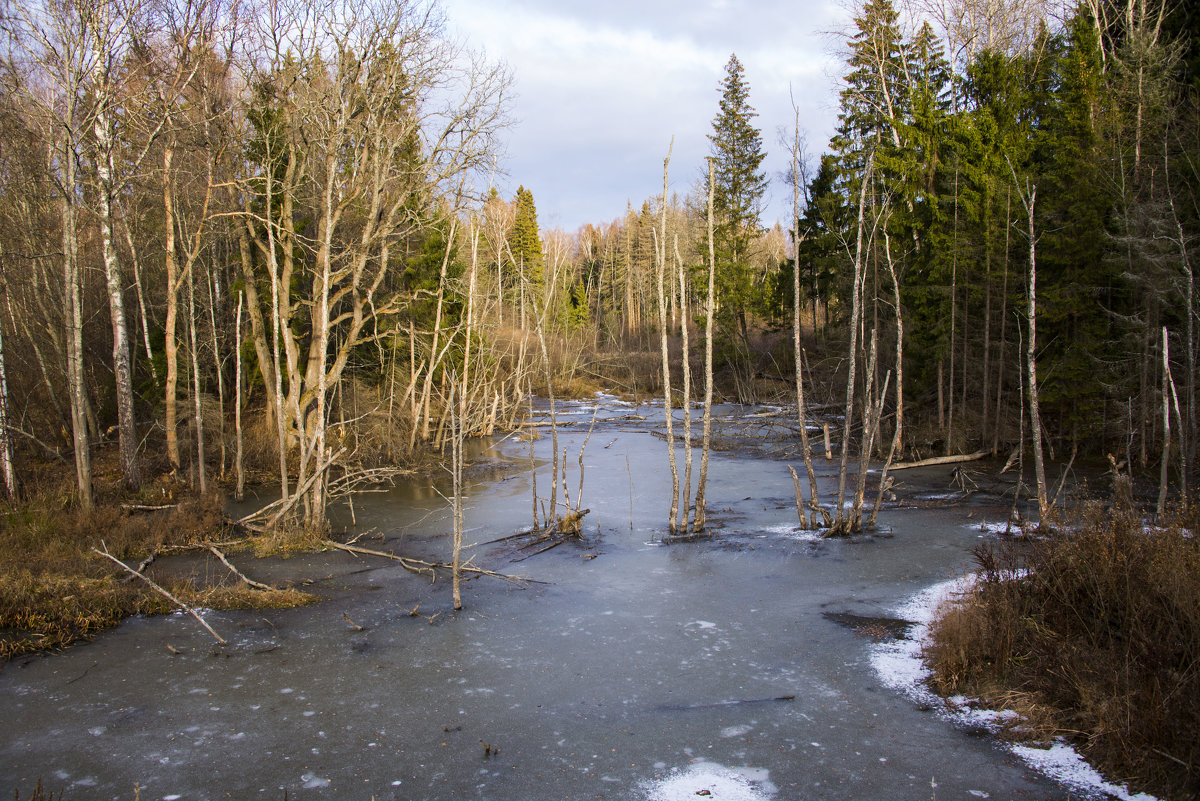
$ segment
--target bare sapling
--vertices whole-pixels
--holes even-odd
[[[1036,333],[1037,311],[1036,288],[1037,284],[1035,211],[1037,186],[1026,181],[1026,186],[1023,192],[1010,161],[1010,167],[1019,198],[1026,211],[1027,219],[1027,235],[1029,247],[1028,284],[1026,323],[1027,327],[1026,368],[1028,379],[1028,398],[1035,477],[1039,514],[1039,527],[1047,525],[1050,512],[1043,452],[1036,353],[1037,341]]]
[[[558,503],[557,499],[559,466],[558,427],[551,360],[544,333],[544,324],[547,310],[544,306],[540,313],[535,311],[535,330],[542,356],[546,389],[550,415],[550,426],[552,446],[552,456],[550,510],[548,514],[543,514],[544,525],[547,529],[556,522],[558,517]]]
[[[836,518],[829,534],[845,534],[848,530],[848,522],[845,509],[846,487],[856,387],[857,358],[859,325],[861,316],[861,300],[864,278],[863,254],[864,246],[864,224],[867,188],[871,178],[874,154],[871,153],[861,179],[860,195],[858,205],[855,251],[853,257],[854,272],[851,296],[850,340],[848,351],[848,371],[841,455],[839,470]]]
[[[892,442],[885,462],[881,470],[876,498],[868,524],[868,528],[875,528],[879,510],[889,486],[889,471],[895,458],[902,448],[903,438],[903,354],[904,324],[899,284],[890,248],[886,219],[882,227],[888,273],[892,283],[894,310],[896,318],[896,338],[895,369],[896,373],[895,410]]]
[[[683,526],[681,530],[686,531],[691,527],[692,514],[690,501],[693,469],[693,446],[691,400],[691,377],[689,331],[689,309],[686,277],[682,258],[679,251],[678,234],[674,239],[675,260],[678,273],[679,300],[682,323],[681,327],[683,432],[685,447],[685,469],[682,494]]]
[[[244,469],[243,452],[242,406],[242,384],[241,333],[244,292],[239,291],[237,309],[235,319],[235,350],[234,354],[235,368],[235,396],[234,403],[235,425],[235,471],[236,477],[235,500],[240,501],[244,499],[245,473]]]
[[[811,511],[811,522],[806,522],[800,484],[794,469],[789,466],[792,474],[799,520],[802,528],[816,527],[816,515],[820,513],[827,528],[831,523],[829,513],[819,505],[818,489],[809,438],[804,387],[801,315],[800,248],[806,236],[800,231],[800,206],[801,192],[807,192],[802,139],[799,126],[799,111],[797,107],[792,151],[793,165],[792,173],[793,189],[793,352],[795,364],[795,379],[797,403],[797,423],[800,433],[802,453],[809,482],[809,494],[808,507]]]
[[[1165,510],[1167,497],[1169,471],[1171,436],[1169,366],[1169,346],[1168,331],[1165,325],[1162,329],[1162,385],[1161,389],[1162,401],[1162,418],[1163,434],[1159,492],[1156,507],[1156,517],[1161,517]]]
[[[5,495],[10,501],[16,500],[18,493],[17,478],[13,456],[13,446],[9,426],[9,410],[7,372],[2,340],[0,340],[0,472],[3,476]]]
[[[455,398],[465,394],[465,383],[460,389],[457,374],[452,377],[452,385],[450,402],[452,454],[451,464],[452,480],[453,531],[452,538],[452,585],[453,607],[456,612],[462,609],[461,586],[461,555],[463,544],[464,526],[462,488],[463,466],[463,449],[464,439],[462,409],[456,407]]]
[[[423,389],[418,406],[420,418],[419,426],[414,422],[409,448],[415,447],[415,440],[419,433],[421,441],[428,441],[430,437],[431,397],[434,377],[440,359],[437,358],[447,280],[447,272],[453,247],[457,223],[457,216],[453,216],[451,222],[450,230],[446,240],[446,247],[440,267],[430,354],[430,363],[425,374]]]
[[[714,195],[715,179],[715,165],[713,159],[709,158],[707,217],[708,259],[708,281],[705,330],[705,395],[703,417],[701,462],[696,494],[695,513],[691,529],[693,533],[703,532],[706,524],[706,485],[711,443],[712,402],[713,390],[713,323],[717,308],[715,293]]]
[[[880,403],[876,403],[874,395],[874,379],[877,362],[877,332],[872,328],[868,349],[868,361],[865,376],[865,384],[861,415],[863,420],[859,446],[859,463],[856,477],[854,497],[848,525],[849,531],[861,531],[862,512],[866,480],[870,456],[873,447],[875,431],[878,419],[876,412],[886,393],[886,382],[880,393]]]
[[[677,534],[680,525],[679,516],[680,479],[675,450],[673,422],[673,404],[669,350],[669,336],[665,290],[666,260],[666,215],[668,184],[668,171],[673,139],[664,162],[662,203],[660,213],[662,231],[654,231],[659,328],[661,351],[661,363],[667,452],[672,480],[672,490],[668,520],[670,534]]]

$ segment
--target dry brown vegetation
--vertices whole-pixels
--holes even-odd
[[[190,497],[166,510],[146,512],[121,507],[115,498],[84,515],[54,500],[59,496],[50,490],[18,507],[7,507],[0,516],[0,661],[28,652],[56,649],[88,637],[130,615],[173,612],[174,606],[141,582],[132,581],[113,564],[90,551],[100,546],[129,563],[135,563],[154,553],[221,539],[228,529],[220,496]],[[311,597],[291,588],[253,590],[232,576],[218,584],[198,584],[188,578],[164,579],[165,588],[187,604],[221,609],[293,606],[309,602]],[[267,543],[278,551],[290,543]],[[255,544],[247,541],[240,548]]]
[[[945,695],[961,693],[1033,715],[1027,731],[1068,736],[1108,775],[1166,798],[1196,798],[1200,790],[1200,541],[1196,535],[1200,514],[1179,514],[1165,526],[1147,529],[1135,515],[1109,512],[1098,504],[1085,504],[1070,524],[1044,539],[1026,543],[985,544],[976,549],[980,582],[960,603],[948,607],[936,623],[926,655],[935,672],[934,686]]]

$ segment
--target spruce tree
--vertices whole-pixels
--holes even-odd
[[[712,123],[710,151],[715,167],[714,189],[715,245],[717,260],[717,290],[721,308],[726,315],[732,315],[743,341],[747,333],[747,314],[755,300],[754,273],[750,252],[760,233],[760,214],[768,179],[761,168],[765,155],[760,131],[752,123],[757,114],[749,100],[749,87],[745,79],[743,66],[735,55],[730,56],[722,83],[719,110]]]
[[[515,208],[513,225],[508,237],[508,243],[512,280],[519,290],[523,284],[540,289],[543,283],[543,256],[539,234],[536,208],[532,192],[522,185],[518,188],[514,202]]]

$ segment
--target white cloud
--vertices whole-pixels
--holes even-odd
[[[776,129],[793,125],[789,87],[795,96],[815,155],[830,133],[835,89],[822,32],[839,24],[845,13],[831,4],[703,2],[612,0],[605,3],[575,3],[529,0],[501,4],[484,0],[443,0],[450,23],[472,46],[483,47],[491,58],[507,61],[514,73],[518,98],[512,111],[518,122],[509,135],[510,194],[519,182],[534,191],[541,223],[572,229],[585,222],[602,222],[623,214],[627,199],[636,205],[661,190],[661,164],[671,137],[675,137],[672,190],[685,195],[698,174],[708,147],[706,136],[718,102],[718,85],[730,52],[737,52],[746,69],[772,174],[785,164],[776,140]]]

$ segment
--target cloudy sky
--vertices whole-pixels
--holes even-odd
[[[765,224],[787,216],[791,202],[790,189],[775,177],[786,165],[785,149],[779,142],[779,128],[793,129],[792,96],[796,101],[812,155],[820,154],[829,139],[836,115],[838,61],[833,33],[845,30],[850,15],[838,0],[496,0],[442,0],[451,30],[510,67],[515,79],[514,126],[508,134],[507,175],[496,181],[504,197],[511,197],[519,183],[533,191],[542,227],[573,231],[586,222],[603,223],[623,215],[628,200],[638,208],[642,201],[661,192],[662,162],[673,135],[670,190],[686,196],[703,170],[711,121],[716,114],[724,68],[732,52],[742,61],[768,156],[764,166],[772,180]]]

